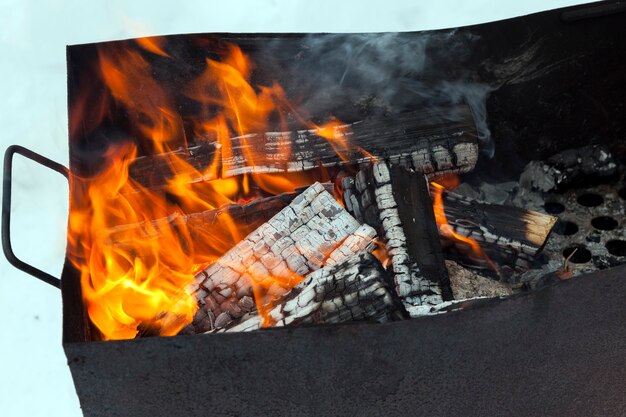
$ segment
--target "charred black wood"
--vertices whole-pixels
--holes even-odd
[[[138,157],[130,167],[130,176],[144,186],[162,187],[172,174],[169,162],[173,157],[183,158],[188,165],[192,181],[202,181],[233,176],[248,173],[269,173],[303,171],[321,166],[329,167],[353,164],[372,159],[370,155],[408,167],[428,175],[446,173],[464,173],[473,170],[478,158],[478,147],[476,129],[470,109],[465,104],[452,107],[439,108],[399,114],[386,118],[366,120],[333,128],[333,136],[350,144],[339,155],[336,149],[337,145],[319,135],[319,130],[315,129],[281,132],[254,133],[231,139],[232,154],[224,155],[217,141],[209,138],[203,144],[161,155]],[[211,164],[217,167],[210,175],[205,172]],[[250,155],[260,156],[250,161]],[[285,154],[285,149],[290,149],[290,155]]]
[[[534,189],[544,192],[563,189],[574,185],[579,187],[595,185],[599,183],[607,182],[613,178],[618,178],[618,163],[607,146],[601,145],[594,145],[575,149],[565,150],[543,161],[531,161],[524,169],[520,177],[520,184],[523,189]]]
[[[426,208],[420,203],[410,208],[420,197],[420,189],[411,191],[406,188],[412,183],[416,183],[424,175],[415,173],[416,179],[410,174],[394,169],[391,173],[386,162],[367,164],[358,172],[355,178],[343,178],[343,198],[346,209],[358,220],[373,227],[384,242],[389,257],[394,289],[411,316],[419,315],[430,306],[442,303],[442,284],[445,288],[446,298],[451,298],[448,279],[444,272],[434,272],[434,266],[440,262],[441,269],[445,271],[442,258],[436,246],[437,236],[431,207],[431,215],[416,212]],[[433,234],[435,243],[426,242]],[[430,225],[421,224],[431,220],[434,224]],[[420,268],[420,264],[427,266],[425,271]],[[418,258],[432,256],[429,260]],[[426,272],[434,274],[427,277]]]
[[[264,319],[257,315],[226,329],[226,331],[249,331],[259,329],[262,325],[276,327],[316,324],[334,324],[355,321],[364,321],[385,322],[403,318],[402,307],[396,301],[387,285],[387,272],[373,255],[365,253],[351,257],[340,263],[327,266],[311,273],[300,283],[276,302]]]
[[[408,252],[417,263],[424,276],[431,281],[439,284],[442,292],[442,297],[444,301],[453,299],[448,273],[444,263],[444,258],[439,237],[439,233],[429,192],[429,186],[428,181],[424,175],[411,171],[399,166],[390,167],[392,189],[398,208],[398,212],[406,235]]]
[[[525,271],[531,266],[544,246],[558,218],[545,214],[512,206],[492,204],[476,200],[472,200],[449,191],[443,191],[442,198],[447,221],[454,232],[461,236],[470,238],[476,241],[485,253],[496,265],[509,267],[517,271]],[[456,248],[461,251],[459,261],[467,260],[469,249],[467,244],[458,241],[440,226],[440,235],[447,244]],[[481,259],[475,259],[476,262],[481,263]]]

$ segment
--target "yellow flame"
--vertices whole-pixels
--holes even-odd
[[[101,78],[109,93],[102,100],[111,100],[127,112],[134,137],[123,143],[111,146],[104,158],[106,162],[95,175],[87,177],[72,176],[69,230],[69,257],[81,274],[81,284],[90,319],[102,334],[103,339],[135,338],[140,328],[150,327],[163,335],[176,334],[191,321],[197,307],[194,295],[186,290],[198,270],[214,262],[237,242],[252,231],[223,215],[219,227],[190,228],[185,214],[210,210],[227,203],[244,202],[258,197],[260,191],[276,195],[326,178],[319,178],[319,173],[250,174],[226,179],[221,171],[224,161],[234,157],[232,138],[237,136],[248,165],[263,166],[272,161],[253,144],[250,133],[266,131],[271,117],[282,119],[285,109],[293,109],[280,85],[254,86],[249,83],[254,65],[238,47],[232,45],[221,61],[207,59],[205,71],[183,92],[201,106],[200,116],[191,120],[193,132],[216,143],[214,159],[202,170],[192,167],[181,154],[172,152],[187,143],[182,119],[170,94],[153,78],[152,69],[140,50],[124,46],[103,46],[98,50]],[[129,177],[129,168],[139,153],[137,143],[146,154],[166,154],[172,176],[162,188],[146,188]],[[288,289],[302,278],[290,277],[251,277],[261,316],[276,297],[270,289],[275,282]],[[136,42],[144,50],[171,58],[161,38],[142,38]],[[279,143],[280,154],[289,159],[289,142]],[[75,111],[85,111],[86,100],[79,97]],[[103,111],[98,122],[107,118]],[[70,120],[78,121],[77,116],[71,115]],[[197,178],[212,179],[197,182]],[[339,149],[349,148],[344,143]]]

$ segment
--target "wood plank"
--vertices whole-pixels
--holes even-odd
[[[343,198],[346,209],[358,220],[375,228],[384,243],[389,259],[395,292],[402,301],[405,307],[411,314],[418,315],[424,310],[443,301],[439,275],[427,277],[421,269],[417,257],[431,255],[426,253],[428,246],[419,246],[413,234],[422,233],[426,227],[415,223],[426,221],[424,216],[415,216],[416,222],[406,220],[413,217],[406,202],[398,203],[399,196],[408,192],[401,180],[397,183],[395,192],[391,173],[386,162],[378,162],[364,165],[354,178],[343,178]],[[407,245],[411,238],[411,248]]]
[[[356,321],[365,321],[386,322],[403,317],[401,310],[386,283],[386,271],[375,257],[366,252],[349,258],[340,263],[327,266],[311,273],[279,301],[271,310],[268,315],[272,327],[295,326],[315,324],[335,324]],[[251,331],[261,328],[261,319],[258,315],[229,328],[225,331]]]
[[[441,289],[441,294],[444,301],[452,300],[453,298],[448,272],[444,262],[444,258],[440,241],[438,229],[429,192],[429,184],[427,178],[422,174],[410,171],[400,166],[392,166],[390,170],[393,194],[398,206],[398,211],[407,239],[407,251],[417,263],[424,276],[431,281],[438,284]]]
[[[198,273],[194,284],[190,287],[190,291],[195,292],[200,308],[211,311],[216,321],[220,320],[220,315],[225,314],[231,318],[238,318],[240,314],[238,303],[244,296],[254,297],[256,304],[265,305],[278,298],[287,292],[309,273],[323,267],[334,251],[349,243],[355,249],[359,247],[368,248],[370,243],[366,237],[376,233],[363,228],[324,188],[321,184],[316,183],[299,195],[286,207],[232,248],[217,261]],[[348,242],[346,239],[358,231],[360,239]],[[222,321],[228,320],[224,315]]]
[[[211,237],[211,242],[203,242],[203,245],[211,246],[213,255],[219,256],[238,243],[238,236],[245,236],[253,231],[279,212],[308,187],[300,187],[293,192],[281,194],[251,201],[246,204],[227,204],[215,209],[195,213],[181,214],[176,212],[167,217],[145,222],[122,225],[109,229],[109,239],[111,243],[119,247],[126,247],[130,250],[136,250],[133,241],[138,236],[147,239],[158,239],[162,232],[168,228],[186,227],[189,233],[189,241],[184,244],[191,245],[198,239],[206,240],[207,236]],[[233,223],[237,224],[239,233],[237,237],[232,234],[229,225]],[[327,192],[333,193],[333,185],[329,183],[321,184]],[[151,254],[140,254],[144,256],[151,256]],[[133,239],[129,241],[129,236]]]
[[[337,126],[334,130],[336,137],[347,140],[350,145],[342,155],[338,155],[334,145],[312,129],[282,132],[253,133],[231,139],[232,151],[229,155],[222,155],[220,144],[210,138],[201,144],[184,149],[179,149],[167,154],[138,157],[130,167],[130,177],[147,187],[162,187],[172,174],[169,162],[173,156],[183,158],[188,165],[187,169],[179,166],[177,173],[190,175],[190,181],[207,181],[219,177],[224,178],[247,173],[269,173],[303,171],[321,166],[332,167],[353,164],[373,159],[358,150],[362,149],[375,156],[429,175],[448,173],[464,173],[473,170],[478,158],[477,132],[469,106],[459,105],[452,107],[427,109]],[[214,161],[218,168],[208,173],[204,172]],[[286,148],[292,149],[288,156],[284,152]],[[256,155],[255,161],[250,161],[250,155]]]
[[[443,191],[443,201],[444,209],[448,222],[454,231],[460,235],[476,240],[487,255],[496,265],[517,271],[525,271],[531,266],[543,248],[557,220],[556,217],[541,213],[512,206],[493,204],[477,200],[472,200],[450,191]],[[440,229],[440,234],[444,240],[454,244],[463,253],[463,245],[456,242]],[[501,277],[506,277],[506,271],[502,271]]]

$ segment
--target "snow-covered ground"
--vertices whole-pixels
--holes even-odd
[[[65,45],[150,35],[203,32],[355,32],[420,30],[460,26],[501,19],[583,2],[562,0],[497,1],[493,0],[402,1],[376,0],[254,0],[234,2],[198,1],[158,1],[0,0],[0,148],[2,152],[11,144],[20,144],[67,165],[67,126]],[[0,317],[3,325],[0,346],[0,416],[67,417],[82,415],[61,344],[61,299],[59,291],[13,268],[0,255]],[[27,261],[56,276],[60,274],[65,252],[65,232],[67,213],[67,185],[61,176],[19,158],[14,164],[13,231],[12,236],[16,253]]]

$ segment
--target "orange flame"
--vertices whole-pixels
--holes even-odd
[[[253,87],[250,83],[253,65],[238,47],[231,46],[222,61],[206,60],[207,70],[191,83],[185,94],[201,105],[201,117],[190,121],[194,134],[213,142],[217,151],[212,162],[201,170],[194,168],[178,153],[171,152],[187,144],[183,121],[171,96],[153,77],[152,69],[140,50],[109,45],[98,50],[101,78],[116,106],[124,108],[128,115],[134,137],[122,144],[112,145],[105,155],[106,164],[95,175],[87,177],[72,176],[69,229],[68,233],[69,257],[81,274],[81,284],[90,319],[106,339],[134,338],[146,326],[164,335],[175,335],[191,321],[197,307],[195,296],[186,290],[198,270],[212,263],[251,231],[229,219],[221,222],[222,229],[190,228],[185,219],[185,214],[210,210],[226,203],[244,202],[256,197],[259,189],[273,195],[329,178],[319,178],[320,171],[300,173],[253,173],[236,177],[226,177],[222,162],[234,156],[232,137],[236,137],[249,165],[262,166],[270,162],[254,143],[253,133],[266,131],[271,118],[282,120],[285,111],[293,108],[279,85]],[[140,150],[149,154],[166,154],[172,176],[160,190],[146,188],[129,177],[130,167]],[[302,277],[253,277],[253,288],[262,318],[278,287],[289,289],[303,278]],[[144,50],[170,58],[161,38],[144,38],[137,41]],[[279,155],[289,158],[289,141],[278,141]],[[78,111],[85,110],[79,99]],[[339,149],[348,149],[348,145],[340,144]]]
[[[345,162],[351,161],[350,156],[354,153],[359,153],[369,160],[373,163],[377,161],[376,157],[362,148],[354,145],[349,141],[348,136],[350,132],[350,127],[337,120],[333,120],[321,126],[311,124],[317,135],[326,139],[340,158]]]
[[[443,199],[443,191],[447,188],[435,182],[431,182],[433,193],[433,208],[436,222],[439,228],[440,232],[443,236],[461,243],[468,246],[473,257],[479,259],[483,259],[491,269],[497,272],[499,271],[497,267],[480,246],[476,240],[456,233],[448,221],[445,213]],[[458,185],[458,179],[455,177],[446,177],[446,183],[452,186],[454,184]]]
[[[140,38],[136,38],[136,42],[144,49],[155,54],[163,56],[163,57],[172,58],[169,54],[165,51],[163,46],[165,42],[164,38],[160,37],[144,37]]]
[[[252,287],[258,313],[261,320],[260,327],[271,327],[275,324],[270,315],[271,310],[275,307],[275,303],[279,298],[304,279],[303,277],[291,272],[290,276],[280,277],[270,275],[262,277],[252,277],[253,283]]]
[[[109,235],[115,225],[145,222],[149,227],[149,220],[171,214],[171,207],[167,207],[156,195],[147,191],[138,193],[142,187],[128,180],[128,166],[137,153],[133,145],[123,145],[110,148],[106,158],[113,162],[94,178],[71,177],[71,195],[77,197],[72,199],[69,226],[70,257],[81,272],[81,280],[83,293],[91,320],[101,331],[107,339],[133,338],[136,334],[138,325],[144,322],[155,320],[155,324],[160,325],[159,320],[154,318],[166,310],[189,321],[193,316],[195,306],[192,298],[183,292],[186,285],[193,276],[195,261],[188,254],[183,242],[191,243],[185,230],[180,230],[173,224],[159,230],[163,244],[131,235],[120,237],[119,243],[132,243],[132,248],[112,243]],[[161,334],[168,335],[175,334],[179,328],[164,326]],[[149,208],[141,211],[134,209],[139,205]],[[174,241],[181,242],[177,245],[167,244]]]

